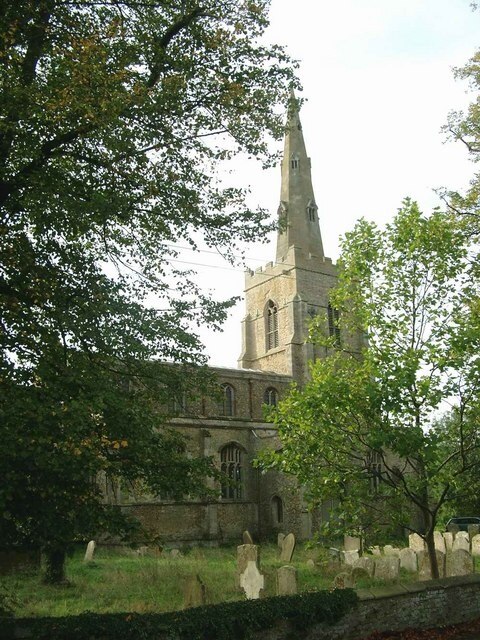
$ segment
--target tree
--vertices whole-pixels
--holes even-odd
[[[283,123],[275,107],[285,103],[293,77],[292,64],[281,47],[260,44],[267,22],[268,0],[165,0],[20,0],[0,7],[0,323],[0,421],[2,428],[0,455],[0,535],[5,544],[36,543],[47,553],[50,580],[62,580],[66,545],[77,536],[90,536],[101,530],[126,535],[132,527],[118,511],[105,505],[92,478],[100,472],[129,483],[140,479],[154,492],[196,493],[206,473],[214,473],[211,463],[186,456],[186,442],[166,428],[160,407],[179,385],[197,387],[204,356],[192,323],[218,328],[231,302],[217,302],[199,291],[189,273],[175,269],[176,241],[195,247],[199,237],[231,258],[238,242],[255,238],[269,228],[263,211],[246,208],[245,192],[217,179],[218,165],[241,151],[272,162],[267,136],[281,136]]]
[[[462,231],[453,216],[437,211],[427,218],[421,214],[416,204],[406,199],[392,223],[382,230],[362,219],[343,241],[338,287],[331,293],[331,305],[339,311],[340,346],[333,338],[323,338],[325,320],[319,318],[311,336],[331,348],[326,358],[311,364],[311,377],[303,389],[295,388],[272,414],[281,438],[281,451],[266,454],[262,464],[295,474],[314,502],[333,500],[332,520],[355,529],[392,531],[400,527],[420,534],[426,540],[433,576],[439,577],[433,535],[440,508],[456,502],[460,489],[478,476],[480,460],[478,313],[471,313],[470,300],[477,299],[477,263],[471,263]],[[355,350],[353,337],[365,335],[360,348]],[[448,419],[440,420],[448,412]]]

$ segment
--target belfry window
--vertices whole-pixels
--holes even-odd
[[[219,403],[219,414],[223,416],[233,416],[235,412],[235,395],[234,388],[226,383],[221,385],[222,397]]]
[[[270,300],[267,305],[266,320],[266,347],[268,351],[274,348],[278,347],[279,342],[278,327],[278,309],[274,302]]]
[[[339,311],[335,308],[329,303],[327,310],[328,322],[328,326],[329,336],[334,338],[334,343],[336,347],[340,346],[340,338],[339,317]]]
[[[276,389],[272,387],[270,387],[265,390],[264,397],[264,404],[266,404],[272,406],[277,406],[278,400],[278,393]]]
[[[298,158],[294,157],[292,157],[291,160],[291,168],[294,169],[298,169],[299,165],[299,161]]]
[[[308,220],[312,222],[315,221],[316,217],[316,212],[317,208],[315,204],[311,201],[310,201],[307,206],[307,216]]]
[[[220,455],[221,467],[221,472],[223,476],[221,484],[221,495],[222,499],[237,500],[241,500],[243,496],[242,452],[240,448],[234,444],[229,444],[221,449]]]

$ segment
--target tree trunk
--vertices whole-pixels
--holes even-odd
[[[45,574],[44,572],[43,582],[49,584],[68,584],[65,573],[65,565],[66,553],[65,549],[60,549],[51,549],[45,550]]]
[[[436,552],[434,541],[434,532],[433,528],[429,527],[427,531],[425,536],[425,540],[429,557],[431,571],[431,575],[432,579],[437,579],[440,577]]]

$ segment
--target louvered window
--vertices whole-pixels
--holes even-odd
[[[269,301],[267,309],[266,326],[266,331],[267,335],[266,346],[268,350],[278,347],[279,342],[278,329],[278,309],[273,301]]]

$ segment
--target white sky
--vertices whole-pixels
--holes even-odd
[[[440,203],[432,189],[443,186],[459,190],[465,187],[474,171],[462,143],[445,143],[440,129],[445,123],[449,111],[464,108],[472,99],[465,83],[453,80],[452,67],[463,65],[480,45],[480,11],[472,12],[467,0],[272,0],[270,40],[287,46],[289,53],[301,62],[299,73],[307,103],[302,107],[301,116],[307,151],[312,161],[312,175],[325,252],[336,261],[338,254],[338,239],[362,216],[381,223],[391,219],[405,196],[412,196],[426,212]],[[212,365],[235,366],[241,350],[241,320],[245,312],[243,299],[231,314],[222,334],[201,332]],[[278,206],[280,187],[280,168],[264,172],[256,162],[241,164],[236,177],[252,188],[252,201],[268,208],[273,216]],[[244,278],[242,269],[197,267],[201,284],[214,290],[218,299],[242,294]],[[271,244],[247,247],[248,263],[253,269],[275,258],[275,245],[273,237]],[[207,253],[193,254],[185,252],[184,259],[209,265],[223,264]]]

